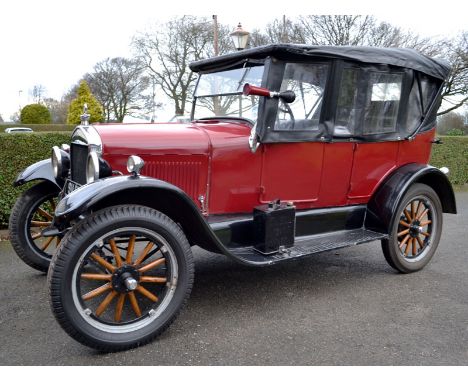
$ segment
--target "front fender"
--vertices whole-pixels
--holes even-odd
[[[104,208],[116,205],[129,204],[144,205],[158,210],[168,216],[177,223],[181,225],[191,245],[198,245],[209,251],[227,254],[227,250],[217,237],[194,202],[184,191],[169,183],[153,178],[141,176],[116,176],[99,180],[81,187],[64,197],[57,206],[55,213],[54,224],[59,230],[63,230],[71,220],[77,219],[80,215],[85,215]]]
[[[365,224],[366,228],[388,234],[398,206],[404,195],[411,185],[415,183],[423,183],[434,189],[440,199],[444,213],[457,213],[455,196],[451,184],[446,175],[436,168],[432,166],[413,163],[401,167],[392,172],[382,183],[373,195],[368,205]]]
[[[13,186],[17,187],[34,180],[45,180],[50,182],[56,185],[60,190],[63,186],[63,182],[58,183],[54,176],[52,167],[51,163],[51,159],[46,159],[35,163],[29,166],[20,173],[18,175],[16,179],[13,183]]]

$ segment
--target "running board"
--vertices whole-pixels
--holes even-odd
[[[360,228],[362,229],[347,230],[326,234],[309,236],[304,238],[297,238],[293,247],[281,249],[279,252],[269,255],[265,255],[259,252],[252,247],[243,247],[230,249],[230,253],[234,258],[243,263],[256,266],[271,265],[282,261],[295,259],[314,254],[369,242],[387,238],[387,234],[380,233]]]

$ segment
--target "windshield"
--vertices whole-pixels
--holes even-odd
[[[244,84],[247,83],[257,86],[261,86],[264,68],[263,66],[256,66],[213,73],[202,74],[197,85],[195,92],[195,98],[194,119],[225,117],[244,118],[255,122],[257,118],[258,106],[259,99],[258,96],[244,96],[242,92]]]

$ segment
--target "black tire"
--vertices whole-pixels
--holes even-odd
[[[443,217],[441,202],[435,191],[427,185],[416,183],[410,187],[398,206],[391,226],[389,238],[381,241],[384,256],[389,265],[401,273],[409,273],[418,271],[428,264],[437,249],[442,231]]]
[[[127,205],[108,208],[91,215],[75,226],[65,237],[53,258],[48,276],[51,308],[58,322],[71,337],[83,344],[101,351],[109,352],[130,349],[150,342],[167,329],[177,316],[189,297],[193,283],[194,269],[191,248],[183,232],[175,222],[161,212],[142,206]],[[154,276],[148,276],[147,272],[165,272]],[[136,283],[131,287],[124,283],[131,279]],[[99,293],[102,288],[107,288],[106,293]],[[143,289],[150,292],[149,296]]]
[[[46,224],[51,222],[55,205],[54,199],[58,196],[59,190],[57,186],[49,182],[42,182],[33,186],[22,194],[17,200],[11,212],[9,224],[11,244],[17,254],[26,264],[35,269],[43,272],[47,272],[53,254],[60,238],[55,237],[51,238],[46,238],[39,236],[42,229],[46,228]],[[36,222],[36,224],[44,224],[44,226],[38,227],[32,227],[32,221],[41,220]],[[38,211],[43,211],[51,217],[39,216]],[[39,235],[35,240],[32,235]]]

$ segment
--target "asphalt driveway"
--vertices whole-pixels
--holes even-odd
[[[187,307],[172,326],[156,341],[141,348],[114,354],[102,354],[85,347],[68,337],[55,321],[49,308],[46,277],[25,265],[17,258],[8,242],[0,242],[0,365],[323,365],[468,365],[468,192],[457,193],[459,215],[444,215],[445,225],[439,249],[432,261],[423,271],[409,275],[400,275],[386,264],[378,242],[313,256],[303,260],[260,269],[246,267],[201,250],[195,250],[196,264],[195,285]]]

